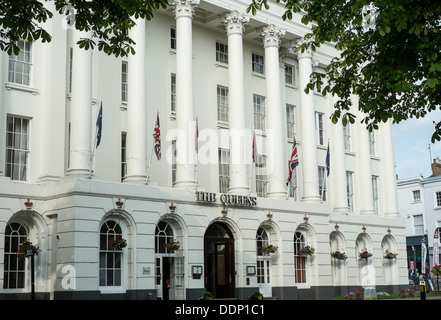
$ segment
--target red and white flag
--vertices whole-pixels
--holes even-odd
[[[286,184],[287,186],[291,180],[292,176],[292,173],[299,163],[297,147],[295,137],[294,138],[293,143],[293,147],[291,157],[289,163],[289,174]]]
[[[154,150],[158,160],[160,160],[161,156],[161,143],[160,130],[159,111],[157,114],[157,119],[155,125],[153,137],[154,137]]]

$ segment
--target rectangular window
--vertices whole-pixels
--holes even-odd
[[[371,156],[375,156],[376,154],[376,142],[375,131],[371,131],[370,133],[369,131],[369,138],[370,154]]]
[[[378,215],[378,196],[379,198],[378,191],[378,177],[376,176],[372,176],[372,184],[373,202],[374,210]]]
[[[18,48],[19,46],[20,51],[18,55],[13,54],[9,56],[9,66],[8,81],[13,83],[20,84],[28,86],[30,85],[31,72],[32,62],[32,56],[31,52],[32,48],[32,44],[25,40],[21,40],[17,41]]]
[[[287,104],[286,107],[286,111],[287,131],[287,138],[290,139],[294,139],[295,133],[295,107],[292,105]]]
[[[288,185],[288,187],[289,197],[295,199],[293,200],[297,200],[297,187],[298,189],[297,182],[297,169],[293,170],[291,179]],[[289,165],[289,160],[288,162],[288,167]]]
[[[322,113],[317,112],[315,113],[316,117],[316,125],[317,143],[318,145],[323,146],[325,143],[324,124],[324,114]]]
[[[346,175],[347,191],[347,198],[349,211],[352,212],[354,211],[354,199],[353,180],[353,173],[348,171],[346,171]]]
[[[257,95],[253,95],[254,116],[254,128],[263,132],[265,132],[265,97]]]
[[[177,165],[176,163],[177,155],[176,140],[172,140],[172,186],[175,184],[176,180],[176,175]]]
[[[230,155],[229,150],[225,149],[219,149],[218,151],[219,165],[219,191],[220,193],[224,193],[228,192],[229,186],[229,157]]]
[[[252,71],[256,73],[263,74],[264,74],[264,56],[260,54],[254,53],[252,53]]]
[[[121,70],[121,100],[123,103],[127,103],[128,101],[128,62],[126,61],[122,61]]]
[[[294,85],[295,83],[295,74],[294,76],[295,67],[291,65],[287,64],[285,64],[285,83],[289,85]]]
[[[351,128],[349,123],[348,123],[344,126],[343,127],[344,141],[344,145],[345,151],[351,151]]]
[[[70,48],[69,53],[69,93],[73,92],[72,91],[72,79],[73,61],[73,48]]]
[[[264,155],[257,155],[255,166],[256,168],[256,188],[257,196],[260,197],[266,197],[267,195],[267,169],[266,165],[267,157]]]
[[[221,122],[228,123],[229,104],[228,99],[229,91],[227,87],[219,86],[217,86],[217,105],[218,121]]]
[[[319,194],[322,200],[325,201],[326,201],[327,192],[326,191],[327,188],[325,184],[325,167],[319,166],[318,168],[319,186]]]
[[[216,61],[219,62],[223,63],[228,64],[228,45],[222,42],[218,41],[216,41]]]
[[[413,198],[413,202],[421,202],[421,199],[420,190],[415,190],[413,191],[412,192]]]
[[[170,30],[170,48],[174,50],[176,49],[176,29],[175,27],[171,27]]]
[[[27,181],[28,163],[28,159],[30,151],[29,146],[29,126],[30,120],[20,117],[8,116],[7,120],[6,137],[7,141],[6,146],[6,167],[5,174],[13,180],[23,181]]]
[[[424,232],[424,225],[423,216],[422,214],[420,215],[414,215],[413,218],[414,230],[415,234],[423,234]]]
[[[171,114],[175,114],[176,112],[176,74],[171,74],[171,78],[170,97],[171,105],[170,103]]]
[[[436,192],[435,196],[436,206],[437,207],[441,207],[441,192]]]
[[[126,146],[126,132],[122,132],[121,135],[121,181],[123,181],[127,173],[127,165]]]

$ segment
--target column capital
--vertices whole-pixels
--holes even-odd
[[[278,28],[274,25],[271,24],[266,27],[264,27],[261,31],[260,35],[263,40],[263,42],[264,48],[269,47],[279,47],[280,45],[281,40],[285,34],[286,30]]]
[[[294,54],[297,54],[298,58],[298,59],[307,58],[312,59],[313,54],[311,46],[312,39],[306,39],[302,38],[297,40],[292,43],[292,49]],[[306,45],[306,46],[302,51],[301,46]]]
[[[195,8],[199,5],[200,1],[201,0],[174,0],[169,4],[174,7],[173,11],[175,15],[175,18],[184,17],[194,18],[193,17],[195,12]]]
[[[238,12],[238,11],[234,10],[229,12],[225,16],[221,21],[224,25],[227,33],[227,35],[234,34],[238,34],[242,35],[244,31],[246,24],[250,21],[250,17]]]

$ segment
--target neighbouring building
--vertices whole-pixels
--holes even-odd
[[[406,222],[406,238],[407,254],[409,278],[415,283],[423,272],[422,268],[426,268],[426,275],[432,276],[431,272],[427,272],[434,265],[434,250],[433,246],[435,237],[439,240],[441,225],[441,219],[439,212],[441,209],[441,162],[438,156],[431,163],[432,172],[431,176],[424,178],[423,176],[399,179],[397,183],[398,205],[399,212]],[[421,247],[424,234],[426,237],[426,245],[428,249],[426,257],[426,262],[422,263]]]
[[[296,50],[308,30],[297,14],[291,22],[282,20],[283,6],[272,2],[270,9],[249,17],[245,12],[249,1],[176,0],[166,9],[157,11],[151,21],[136,20],[137,26],[128,32],[135,42],[136,55],[117,58],[95,50],[84,51],[75,44],[78,39],[91,35],[68,27],[64,17],[57,15],[45,25],[54,37],[50,44],[20,40],[21,53],[17,55],[0,54],[0,299],[22,298],[31,292],[29,258],[17,259],[18,244],[27,239],[40,247],[35,258],[35,292],[38,299],[196,299],[208,291],[218,298],[245,299],[258,289],[264,296],[279,299],[331,299],[335,296],[373,286],[382,291],[397,292],[408,285],[407,271],[405,221],[398,215],[393,139],[390,123],[383,123],[377,131],[369,133],[363,124],[333,125],[330,120],[334,98],[303,90],[313,70],[323,70],[337,53],[331,44],[324,44],[316,52]],[[298,163],[288,184],[289,166],[294,142],[297,148]],[[399,254],[394,259],[384,259],[385,251]],[[353,97],[353,113],[357,114],[357,98]],[[372,257],[359,259],[364,250]],[[52,2],[44,2],[53,11]]]

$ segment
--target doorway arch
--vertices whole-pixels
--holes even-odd
[[[208,227],[204,236],[204,242],[205,286],[206,290],[210,292],[217,298],[235,298],[235,263],[234,256],[235,252],[234,245],[234,236],[229,227],[224,222],[215,222]]]

